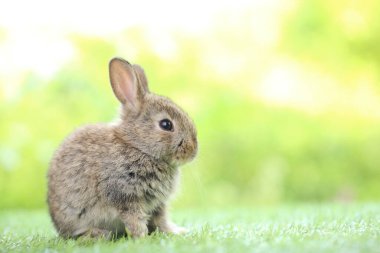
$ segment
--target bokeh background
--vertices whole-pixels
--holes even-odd
[[[297,202],[352,201],[380,201],[380,15],[380,1],[306,0],[196,1],[120,1],[110,0],[102,4],[91,1],[16,1],[2,3],[0,12],[0,208],[42,208],[46,206],[46,172],[52,154],[63,138],[77,127],[87,123],[112,121],[117,118],[118,104],[111,91],[108,79],[108,61],[115,56],[121,56],[144,67],[149,79],[151,90],[170,97],[188,111],[198,127],[200,148],[197,159],[184,167],[181,187],[173,205],[179,208],[266,205]]]

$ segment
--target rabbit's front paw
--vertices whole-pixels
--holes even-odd
[[[180,234],[185,234],[189,232],[189,230],[183,227],[181,227],[173,223],[171,223],[168,228],[168,232],[170,233],[179,235]]]
[[[126,225],[126,233],[133,238],[140,238],[145,236],[148,234],[148,230],[147,226],[143,223],[128,223],[130,224]]]

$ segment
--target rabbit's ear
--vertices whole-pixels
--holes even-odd
[[[144,71],[142,67],[136,64],[134,64],[133,67],[135,71],[136,75],[137,73],[137,79],[138,77],[140,87],[144,90],[145,93],[148,93],[149,91],[147,78]]]
[[[144,88],[138,83],[140,83],[133,67],[130,63],[120,58],[113,58],[109,64],[109,72],[111,85],[114,93],[118,100],[124,105],[130,105],[136,109],[137,109],[142,102],[144,96],[146,92]]]

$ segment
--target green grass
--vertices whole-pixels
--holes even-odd
[[[157,234],[141,239],[135,240],[122,239],[115,242],[84,240],[63,240],[57,237],[45,210],[37,211],[0,211],[0,252],[154,252],[192,252],[234,252],[376,252],[380,252],[380,204],[369,204],[341,205],[335,204],[286,206],[263,208],[238,208],[227,210],[186,210],[174,212],[173,217],[176,222],[191,229],[189,234],[182,236],[177,236]]]

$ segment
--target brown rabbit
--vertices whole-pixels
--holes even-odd
[[[50,214],[58,233],[65,238],[76,238],[83,235],[94,237],[112,238],[125,235],[140,237],[156,230],[169,233],[181,233],[187,231],[170,222],[167,216],[167,204],[169,197],[175,190],[179,175],[178,166],[187,162],[195,157],[197,150],[196,128],[186,113],[169,99],[150,92],[145,74],[142,68],[119,58],[113,58],[109,64],[110,80],[114,94],[121,103],[121,119],[118,123],[89,125],[73,132],[60,146],[53,157],[48,174],[48,202]]]

